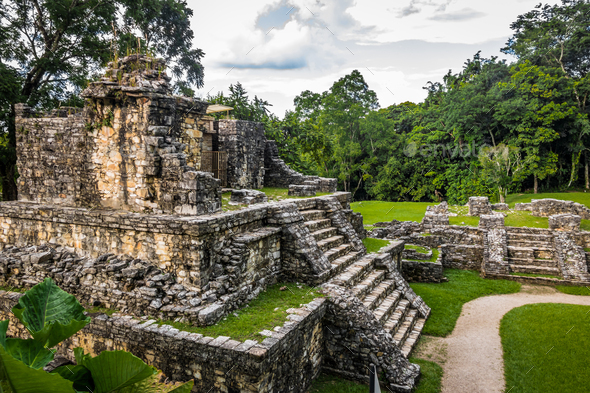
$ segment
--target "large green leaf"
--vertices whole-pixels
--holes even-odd
[[[40,342],[47,347],[52,347],[74,334],[91,321],[84,314],[84,309],[75,298],[58,287],[50,278],[46,278],[42,283],[38,284],[28,291],[20,298],[18,304],[11,310],[14,314],[27,328],[35,340]]]
[[[95,393],[111,393],[144,380],[156,373],[155,369],[130,353],[123,351],[104,351],[95,358],[80,357],[83,361],[83,366],[87,367],[90,371],[96,387]]]
[[[41,369],[54,359],[54,353],[43,346],[40,342],[30,339],[26,340],[15,338],[10,338],[6,340],[5,348],[8,353],[16,359],[21,361],[28,366],[34,369]]]
[[[0,321],[0,345],[3,347],[5,347],[6,337],[7,330],[9,325],[9,320],[3,320],[5,321]]]
[[[169,393],[190,393],[193,387],[194,383],[194,381],[190,381],[181,385],[174,389],[169,391]]]
[[[73,382],[73,386],[76,391],[81,392],[93,392],[95,388],[91,373],[85,366],[79,365],[65,365],[55,369],[52,373],[56,373],[60,375],[64,378]]]
[[[22,362],[12,357],[4,348],[0,346],[0,385],[2,389],[12,393],[74,393],[72,382],[67,380],[56,374],[49,374],[42,370],[36,370],[27,366]]]

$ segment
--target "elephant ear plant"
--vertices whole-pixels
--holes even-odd
[[[12,311],[29,332],[32,339],[6,338],[9,320],[0,321],[0,393],[73,393],[78,392],[111,393],[189,393],[193,386],[193,380],[179,386],[158,383],[158,371],[130,353],[123,351],[104,351],[96,357],[84,353],[82,348],[74,348],[76,365],[67,365],[59,367],[50,373],[42,369],[53,360],[56,350],[51,348],[70,337],[90,323],[90,318],[84,315],[84,309],[75,297],[60,289],[50,278],[46,278],[43,282],[35,286],[24,294]]]

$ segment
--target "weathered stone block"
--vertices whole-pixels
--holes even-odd
[[[549,229],[561,231],[580,231],[581,218],[579,215],[567,214],[558,214],[556,215],[549,216]]]
[[[289,189],[288,194],[290,196],[297,196],[301,197],[304,196],[306,197],[311,196],[315,196],[316,194],[316,187],[312,185],[289,185]]]

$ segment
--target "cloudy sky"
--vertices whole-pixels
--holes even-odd
[[[282,118],[285,110],[293,108],[293,98],[304,90],[325,91],[338,79],[355,69],[360,71],[371,88],[376,91],[382,108],[405,101],[421,102],[427,94],[422,88],[429,81],[442,81],[442,77],[448,70],[459,71],[466,60],[480,50],[485,57],[496,56],[507,57],[499,52],[511,34],[510,25],[518,16],[534,8],[540,0],[321,0],[188,0],[189,6],[196,12],[191,24],[195,34],[195,46],[204,50],[205,87],[197,93],[202,97],[222,91],[227,93],[229,85],[240,81],[252,97],[257,95],[273,104],[272,111]]]

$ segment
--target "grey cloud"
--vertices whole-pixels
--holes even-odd
[[[463,9],[455,12],[438,14],[428,19],[439,21],[463,21],[478,18],[485,16],[485,13],[481,12],[468,8]]]
[[[293,59],[288,59],[280,61],[268,61],[257,64],[253,63],[223,63],[219,65],[222,67],[241,69],[265,69],[286,70],[290,70],[303,68],[308,65],[306,58],[295,58]]]

